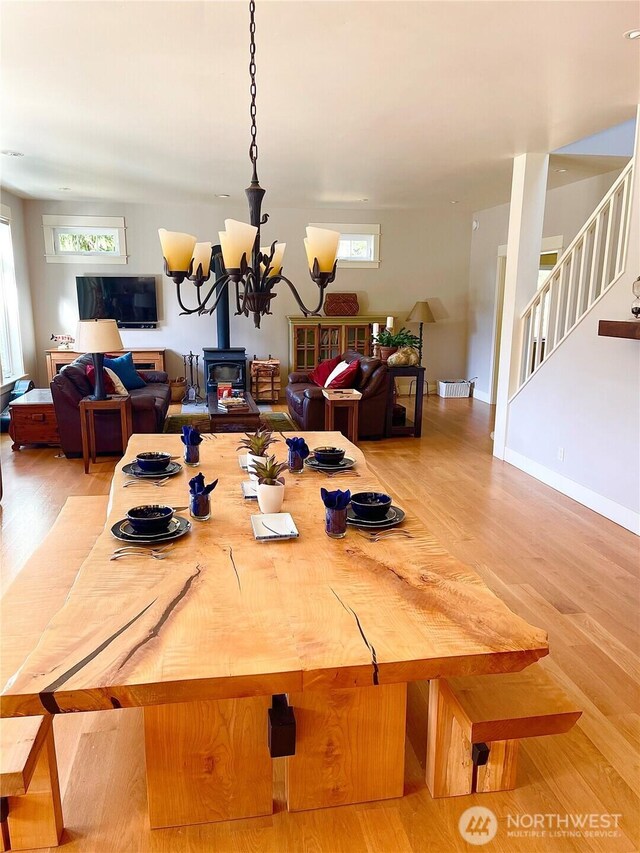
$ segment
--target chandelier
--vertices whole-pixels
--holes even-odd
[[[225,219],[225,231],[219,232],[221,252],[216,253],[211,242],[200,242],[192,235],[159,229],[165,272],[176,284],[178,301],[183,315],[213,313],[226,289],[232,284],[235,288],[236,314],[253,315],[255,326],[259,329],[261,316],[272,313],[270,309],[271,300],[277,295],[273,290],[279,282],[284,282],[290,289],[304,315],[317,315],[323,306],[325,289],[335,279],[339,232],[308,225],[304,242],[311,277],[320,290],[316,309],[307,309],[294,285],[282,272],[286,244],[275,241],[268,247],[260,246],[260,229],[268,220],[268,214],[261,214],[262,201],[266,191],[260,186],[257,173],[258,150],[256,116],[255,1],[249,2],[250,24],[250,135],[249,158],[252,165],[251,185],[245,190],[248,201],[250,224],[231,219]],[[194,284],[192,292],[197,304],[192,309],[185,306],[181,289],[185,278]],[[209,279],[217,264],[221,274],[203,291],[203,286]]]

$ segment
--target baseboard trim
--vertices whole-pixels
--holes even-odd
[[[474,388],[473,398],[477,399],[484,403],[491,404],[490,394],[479,390]]]
[[[504,460],[510,464],[565,495],[635,534],[640,536],[640,514],[609,499],[509,448],[505,448]]]

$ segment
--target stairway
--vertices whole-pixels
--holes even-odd
[[[586,314],[612,286],[624,271],[629,234],[633,161],[630,161],[564,253],[522,313],[520,320],[521,350],[519,381],[514,398],[559,345],[581,321]]]

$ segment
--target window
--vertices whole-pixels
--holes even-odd
[[[378,268],[380,264],[379,250],[380,238],[380,226],[375,224],[316,223],[310,223],[316,227],[332,229],[341,233],[338,251],[338,268]]]
[[[24,368],[19,327],[18,299],[10,221],[10,210],[3,204],[0,216],[0,364],[2,384],[14,381],[24,374]]]
[[[50,263],[86,263],[89,259],[101,264],[110,263],[127,264],[124,217],[65,216],[53,215],[43,215],[43,223],[46,261]]]

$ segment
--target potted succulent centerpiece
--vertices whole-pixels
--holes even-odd
[[[257,492],[258,505],[262,513],[266,514],[279,512],[282,506],[284,498],[284,478],[279,475],[288,467],[286,462],[277,463],[275,454],[254,464],[254,469],[258,479]]]
[[[382,329],[374,339],[380,350],[380,358],[385,364],[389,357],[395,353],[400,347],[418,347],[420,342],[418,337],[403,327],[397,333],[389,329]]]
[[[245,434],[246,437],[241,441],[237,448],[238,450],[243,449],[247,449],[247,469],[251,480],[257,480],[258,478],[254,471],[254,466],[256,462],[262,462],[266,461],[266,452],[271,445],[278,440],[273,438],[272,431],[262,427],[259,427],[254,434]]]

